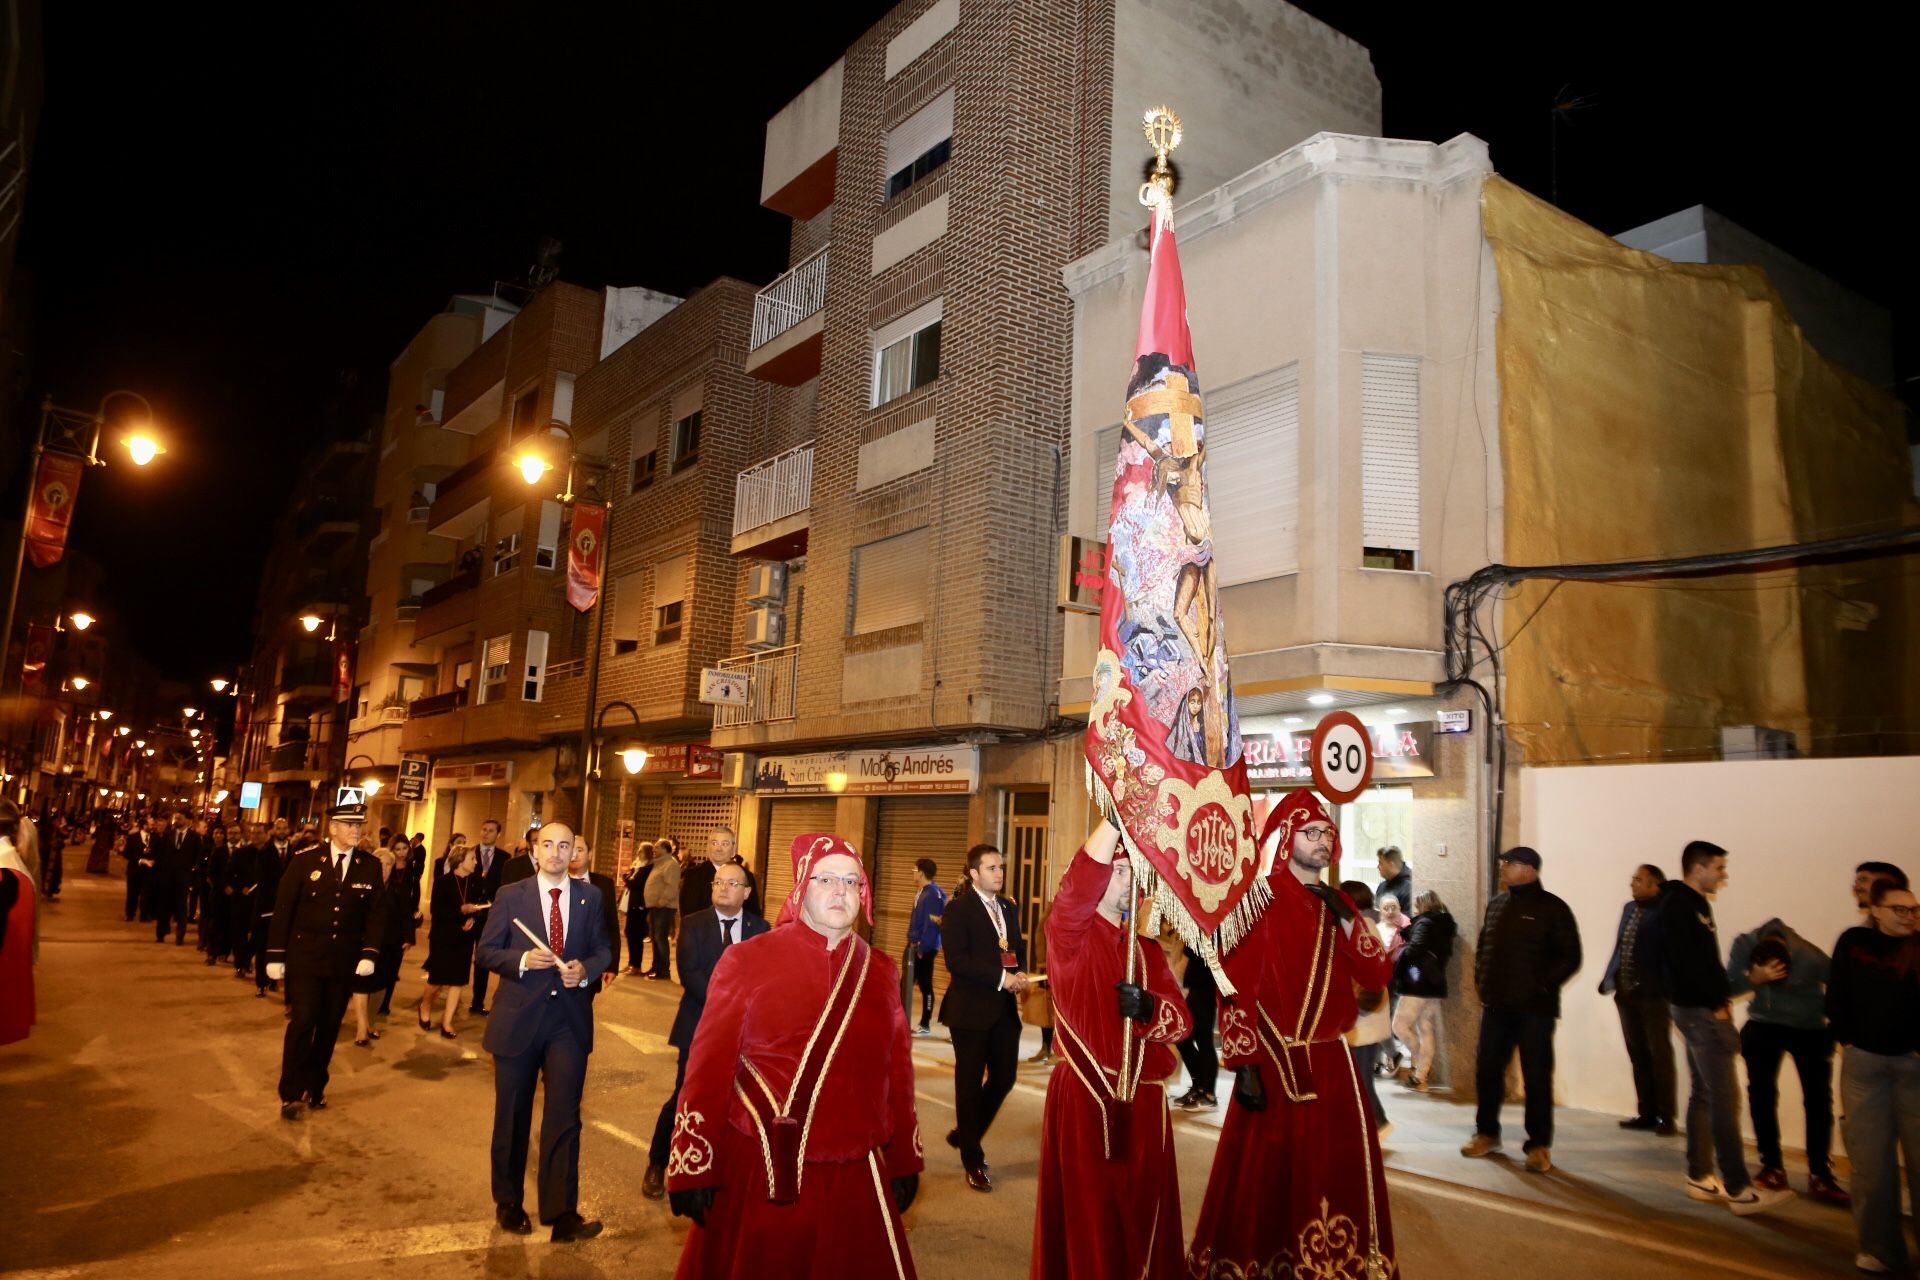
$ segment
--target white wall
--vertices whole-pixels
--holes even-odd
[[[1690,839],[1707,839],[1729,849],[1729,882],[1713,905],[1724,955],[1733,938],[1777,916],[1824,951],[1858,918],[1851,894],[1852,871],[1861,860],[1882,859],[1920,873],[1920,756],[1524,769],[1521,776],[1521,837],[1542,853],[1544,885],[1569,903],[1578,921],[1585,958],[1583,968],[1566,987],[1556,1047],[1559,1104],[1629,1116],[1636,1106],[1613,1000],[1597,993],[1633,869],[1646,861],[1677,877],[1680,851]],[[1779,1076],[1782,1143],[1793,1150],[1805,1141],[1800,1092],[1790,1059]],[[1675,1037],[1680,1107],[1684,1112],[1688,1088],[1684,1056]],[[1736,1004],[1735,1021],[1745,1022],[1744,1000]]]

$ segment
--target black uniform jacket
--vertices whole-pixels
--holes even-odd
[[[356,849],[351,851],[344,876],[335,876],[329,845],[323,844],[294,856],[280,880],[271,921],[265,957],[268,963],[286,963],[291,972],[332,977],[349,977],[360,959],[377,960],[383,934],[384,916],[392,897],[382,891],[383,867],[373,855]]]

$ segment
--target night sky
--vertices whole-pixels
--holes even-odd
[[[99,608],[159,617],[158,576],[186,587],[191,623],[134,627],[141,649],[165,674],[194,681],[245,660],[260,563],[275,513],[294,490],[297,457],[329,433],[381,409],[387,363],[448,296],[522,276],[542,235],[562,238],[561,275],[584,286],[637,284],[683,295],[722,274],[765,283],[785,266],[787,219],[757,206],[764,123],[891,6],[883,2],[783,7],[442,3],[315,7],[299,21],[271,6],[245,10],[247,27],[179,6],[45,6],[46,96],[19,255],[35,296],[29,395],[88,409],[111,387],[132,386],[153,399],[172,452],[145,473],[123,465],[94,473],[80,498],[73,542],[104,559],[110,577]],[[1676,28],[1677,6],[1579,10],[1591,22],[1542,28],[1539,6],[1513,6],[1511,20],[1482,19],[1487,7],[1309,3],[1301,6],[1369,46],[1382,81],[1387,134],[1438,141],[1466,131],[1486,139],[1503,175],[1548,197],[1551,106],[1571,95],[1591,101],[1561,129],[1558,203],[1608,233],[1702,202],[1896,311],[1901,376],[1913,374],[1911,203],[1900,196],[1912,110],[1895,99],[1911,40],[1892,6],[1815,31],[1808,23],[1845,7],[1791,10],[1792,26],[1734,33]],[[1723,22],[1765,23],[1755,10]]]

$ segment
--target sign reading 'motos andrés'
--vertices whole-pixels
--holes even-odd
[[[755,793],[789,795],[822,794],[970,794],[977,789],[979,777],[977,747],[966,745],[918,748],[899,748],[764,758],[759,762],[753,785]]]

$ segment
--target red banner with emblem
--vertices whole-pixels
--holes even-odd
[[[45,568],[57,563],[62,557],[85,460],[70,454],[47,452],[42,454],[36,469],[25,531],[27,555],[35,566]]]
[[[26,646],[22,660],[22,690],[25,694],[37,696],[46,693],[46,674],[55,634],[53,627],[29,623],[26,629]]]
[[[346,702],[352,697],[353,681],[353,665],[350,645],[345,641],[340,641],[335,648],[333,660],[333,673],[332,684],[333,699],[337,704]]]
[[[604,559],[604,534],[608,511],[606,505],[577,502],[573,506],[572,525],[568,551],[567,576],[567,599],[571,606],[583,613],[593,608],[600,592]]]

